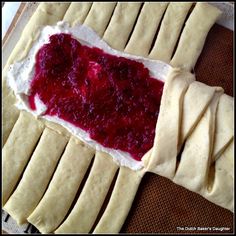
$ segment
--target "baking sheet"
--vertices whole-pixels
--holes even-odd
[[[233,232],[233,214],[228,211],[209,202],[200,196],[174,184],[165,178],[149,173],[143,179],[129,215],[121,231],[125,233],[146,232],[175,233],[193,233],[197,231],[192,227],[209,227],[205,232],[209,233],[210,229],[216,228],[215,233],[220,233],[223,226],[223,232],[228,233]],[[206,42],[206,44],[195,68],[195,72],[199,81],[212,85],[222,86],[227,94],[233,95],[233,40],[233,32],[218,25],[215,25],[210,32]],[[22,31],[25,25],[37,7],[38,3],[26,3],[19,17],[16,21],[3,47],[3,62],[2,66],[4,66]],[[9,232],[13,232],[17,233],[16,230],[20,232],[31,233],[37,232],[35,228],[28,225],[24,225],[20,228],[16,226],[15,222],[2,211],[3,228]],[[186,228],[183,232],[182,228]]]

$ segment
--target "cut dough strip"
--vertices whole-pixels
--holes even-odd
[[[213,155],[213,160],[216,160],[222,153],[227,146],[232,140],[234,135],[234,109],[233,98],[225,94],[223,94],[220,98],[216,115],[216,126],[215,137]]]
[[[140,14],[131,37],[125,49],[125,52],[132,54],[144,56],[147,56],[149,52],[151,45],[157,29],[163,14],[168,4],[169,3],[152,3],[146,2],[143,7]]]
[[[117,170],[118,166],[112,159],[110,155],[100,152],[96,152],[95,158],[90,174],[80,195],[74,207],[71,212],[67,218],[63,223],[54,233],[88,233],[91,229],[102,206],[110,186]]]
[[[5,205],[4,208],[12,217],[12,218],[16,220],[19,225],[27,222],[26,219],[33,211],[39,202],[43,195],[47,187],[49,182],[63,151],[65,146],[67,142],[66,138],[51,130],[46,128],[43,133],[39,142],[34,152],[28,165],[18,186]]]
[[[19,117],[20,112],[14,105],[16,102],[16,98],[13,91],[9,89],[9,88],[6,81],[6,77],[4,76],[3,75],[2,88],[3,97],[2,118],[2,146],[5,144],[9,136],[12,131],[14,125],[18,119]]]
[[[201,193],[205,198],[212,202],[233,212],[234,212],[234,178],[234,140],[232,140],[230,144],[220,157],[216,160],[215,165],[214,178],[213,183],[210,189],[205,187]]]
[[[120,230],[128,214],[137,191],[142,178],[145,172],[141,171],[136,172],[125,167],[121,167],[110,199],[106,209],[96,227],[93,233],[119,233]]]
[[[112,14],[116,5],[116,3],[114,2],[94,2],[91,8],[87,17],[84,22],[84,24],[90,27],[101,37],[102,37],[106,28],[108,24]]]
[[[3,137],[3,144],[5,143],[19,115],[19,110],[15,108],[14,104],[15,104],[16,100],[12,90],[10,90],[6,83],[6,77],[10,64],[16,61],[22,60],[27,54],[33,42],[39,35],[40,30],[41,26],[50,24],[54,24],[61,19],[69,6],[69,3],[40,3],[38,7],[28,23],[24,29],[20,38],[16,46],[12,52],[4,68],[3,73],[3,80],[2,85],[3,95],[3,123],[2,127]]]
[[[200,82],[196,81],[192,82],[194,83],[191,83],[184,97],[182,115],[181,128],[178,145],[180,149],[186,139],[190,134],[197,124],[211,101],[214,95],[215,91],[215,87],[208,86]]]
[[[171,2],[168,6],[163,19],[155,44],[150,54],[149,53],[149,58],[153,59],[160,60],[167,62],[170,62],[171,57],[180,33],[187,15],[193,3],[189,2]]]
[[[141,6],[141,3],[123,2],[118,2],[110,22],[105,32],[103,39],[113,48],[119,50],[123,50],[126,44],[131,31],[136,19],[138,13]]]
[[[175,53],[171,61],[171,65],[174,67],[179,67],[187,69],[185,70],[190,70],[194,67],[197,60],[202,50],[208,33],[213,24],[214,24],[221,14],[221,11],[215,7],[206,3],[198,2],[195,7],[187,21],[181,35],[180,40]]]
[[[21,112],[20,116],[15,124],[11,133],[6,143],[3,148],[2,153],[3,157],[2,161],[3,167],[2,172],[3,170],[2,189],[2,205],[4,205],[10,196],[16,185],[28,161],[29,160],[37,142],[44,128],[44,127],[41,123],[36,121],[34,117],[30,114],[25,112]]]
[[[84,21],[92,5],[92,3],[90,2],[72,2],[69,7],[64,16],[63,21],[69,22],[68,23],[72,26],[73,26],[77,23],[78,23],[82,24]]]
[[[176,69],[172,69],[167,77],[164,88],[160,107],[160,111],[156,127],[156,133],[152,152],[148,164],[144,160],[144,164],[147,170],[171,179],[174,177],[175,170],[176,166],[176,158],[178,150],[178,142],[182,110],[184,94],[185,94],[189,84],[193,82],[195,78],[193,74]]]
[[[36,208],[27,220],[37,228],[42,233],[49,233],[54,231],[60,224],[63,220],[67,213],[75,197],[79,187],[83,179],[89,165],[94,155],[95,151],[87,146],[83,143],[77,139],[71,138],[68,144],[57,168],[46,192],[42,199]]]
[[[186,141],[184,149],[182,153],[180,162],[178,168],[174,177],[173,182],[174,182],[192,191],[199,193],[206,186],[210,164],[211,164],[212,152],[214,135],[215,125],[215,114],[219,99],[224,90],[218,88],[209,106],[201,119],[192,133]]]

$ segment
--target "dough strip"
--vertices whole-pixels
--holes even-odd
[[[3,166],[2,169],[2,205],[4,205],[10,196],[16,185],[27,163],[30,158],[40,136],[43,131],[44,127],[40,122],[36,121],[34,117],[30,114],[22,111],[13,128],[11,133],[6,143],[3,148],[2,153],[3,156],[2,161]]]
[[[146,2],[143,7],[140,14],[137,22],[135,26],[134,30],[128,43],[125,49],[125,52],[136,55],[145,56],[147,56],[149,52],[151,45],[159,24],[166,8],[168,4],[169,3],[152,3]]]
[[[95,159],[92,168],[82,191],[74,207],[69,215],[59,228],[54,233],[89,233],[93,225],[102,206],[110,186],[118,168],[118,164],[117,166],[110,155],[100,152],[96,152]]]
[[[175,53],[170,63],[174,67],[180,67],[190,71],[190,70],[194,68],[196,62],[202,50],[208,33],[210,29],[219,17],[221,15],[221,11],[215,7],[206,3],[198,2],[194,8],[187,21],[184,28],[182,33]]]
[[[69,142],[62,157],[45,194],[40,202],[36,208],[33,212],[27,219],[27,220],[43,233],[51,233],[58,227],[65,217],[75,197],[81,183],[92,159],[94,155],[95,151],[87,146],[79,140],[72,137]]]
[[[63,21],[69,22],[71,26],[73,26],[77,23],[78,23],[82,24],[87,16],[90,9],[91,9],[92,3],[90,2],[72,2],[69,7],[64,16]]]
[[[128,2],[118,2],[118,3],[113,14],[110,22],[104,34],[103,39],[113,48],[119,50],[123,50],[126,44],[131,31],[136,19],[138,13],[141,6],[141,3],[135,2],[136,3]]]
[[[84,24],[91,28],[101,37],[102,37],[105,31],[113,12],[116,5],[116,3],[114,2],[94,2],[87,17],[84,22]]]
[[[56,132],[46,128],[45,129],[37,146],[19,184],[16,189],[7,202],[4,207],[4,210],[10,214],[12,218],[16,220],[19,225],[27,222],[27,218],[33,211],[39,202],[43,195],[50,181],[52,176],[55,169],[67,142],[67,139]]]
[[[189,85],[193,82],[195,78],[193,74],[186,72],[182,71],[176,68],[171,70],[167,77],[165,84],[161,101],[160,110],[157,122],[154,143],[152,152],[148,163],[146,167],[148,171],[150,171],[163,176],[171,179],[174,177],[176,165],[176,159],[178,151],[178,143],[182,113],[183,102],[184,96]]]
[[[119,233],[128,214],[131,207],[137,191],[140,183],[145,172],[138,171],[136,172],[125,167],[121,167],[110,199],[106,208],[106,209],[97,225],[93,233]]]
[[[198,193],[206,186],[209,168],[211,163],[213,143],[215,127],[215,115],[220,96],[223,92],[223,90],[219,88],[216,92],[209,106],[201,119],[192,133],[186,141],[184,149],[182,153],[180,162],[177,170],[174,177],[173,182],[178,184],[190,190]]]
[[[165,13],[164,17],[153,48],[152,49],[150,55],[149,53],[149,58],[159,60],[165,61],[165,62],[169,63],[176,44],[182,29],[184,22],[189,11],[193,3],[189,2],[170,2]]]

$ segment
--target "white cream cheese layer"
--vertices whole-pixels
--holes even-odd
[[[167,64],[160,61],[152,60],[118,51],[113,49],[107,44],[91,29],[84,25],[78,24],[72,28],[65,22],[59,22],[54,26],[47,26],[42,29],[39,38],[34,43],[27,56],[24,60],[17,62],[10,66],[8,74],[8,84],[13,89],[18,101],[16,105],[19,109],[26,110],[36,116],[40,116],[47,120],[60,124],[67,129],[74,135],[97,150],[109,153],[117,164],[128,167],[134,170],[140,170],[143,166],[142,161],[137,161],[132,158],[129,153],[105,147],[90,138],[87,132],[63,120],[56,116],[43,115],[47,108],[45,104],[37,97],[35,98],[36,110],[31,110],[26,96],[30,94],[30,83],[33,78],[37,52],[44,44],[49,43],[49,37],[54,34],[61,33],[66,33],[70,34],[75,38],[83,45],[100,48],[106,52],[113,55],[125,57],[143,63],[145,67],[149,69],[151,76],[164,82],[168,72],[171,67]]]

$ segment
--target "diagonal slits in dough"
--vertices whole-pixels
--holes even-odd
[[[35,150],[27,167],[19,184],[14,192],[8,200],[4,207],[4,211],[5,210],[16,220],[18,224],[22,224],[26,222],[27,217],[31,214],[39,202],[43,195],[51,179],[51,178],[63,151],[68,140],[64,137],[60,135],[56,132],[46,128],[43,133],[39,142]]]
[[[162,17],[165,10],[168,4],[169,3],[152,3],[146,2],[142,8],[141,12],[138,19],[133,32],[132,33],[131,37],[126,46],[125,51],[125,52],[137,55],[146,56],[147,56],[151,46],[154,36]]]
[[[120,230],[129,212],[143,175],[146,172],[140,171],[134,171],[129,169],[125,167],[121,167],[119,171],[118,177],[115,184],[111,197],[106,209],[96,227],[92,233],[108,233],[112,232],[115,233],[119,233]]]
[[[156,133],[154,141],[153,149],[151,155],[147,155],[148,160],[144,159],[144,164],[147,170],[171,179],[174,177],[176,165],[176,159],[178,151],[178,143],[183,103],[184,96],[188,87],[195,79],[194,75],[188,72],[182,71],[177,68],[171,70],[167,77],[164,88],[161,102],[159,115],[156,127]]]
[[[87,180],[81,193],[74,207],[71,212],[67,218],[63,223],[54,233],[88,233],[91,229],[103,204],[104,201],[110,186],[118,168],[118,165],[112,160],[111,156],[102,152],[96,152],[95,159],[91,170]]]
[[[231,211],[234,212],[234,199],[233,195],[234,189],[233,190],[234,183],[233,185],[234,179],[234,140],[231,141],[231,142],[221,155],[211,167],[210,170],[209,178],[208,182],[208,186],[201,191],[201,195],[203,195],[206,199]]]
[[[234,106],[233,97],[231,97],[225,94],[223,94],[220,98],[216,114],[216,125],[215,136],[213,154],[213,161],[217,159],[232,140],[234,136]]]
[[[213,143],[214,138],[215,124],[215,114],[219,99],[223,91],[221,88],[217,88],[213,98],[209,106],[194,130],[185,142],[185,146],[181,156],[181,159],[174,177],[172,181],[190,190],[195,192],[200,193],[202,189],[206,187],[209,168],[211,163]]]
[[[166,62],[170,62],[171,57],[177,41],[181,32],[181,30],[187,15],[193,3],[189,2],[171,2],[168,6],[163,19],[161,25],[155,44],[151,51],[148,57],[152,59],[161,60]]]
[[[10,196],[12,192],[16,186],[18,181],[24,170],[25,166],[26,166],[37,143],[43,131],[44,127],[40,122],[36,121],[34,117],[30,114],[25,112],[21,112],[19,117],[15,124],[9,137],[6,143],[3,148],[2,153],[3,158],[2,161],[3,166],[2,169],[2,204],[4,205]]]
[[[27,219],[29,222],[39,229],[41,233],[49,233],[54,231],[60,224],[63,220],[69,210],[72,203],[74,199],[91,161],[94,155],[95,151],[77,139],[72,137],[69,142],[62,157],[47,190],[40,202],[36,208],[33,212]]]
[[[84,24],[91,28],[101,37],[102,37],[114,11],[116,4],[115,2],[94,2],[84,22]]]
[[[104,34],[103,39],[113,48],[119,50],[123,50],[125,46],[135,21],[140,8],[142,4],[140,3],[134,2],[136,3],[128,2],[118,2],[118,3],[113,14],[110,22]]]
[[[213,24],[214,24],[221,14],[221,11],[213,6],[206,3],[198,2],[194,8],[186,23],[182,33],[175,53],[173,57],[170,62],[173,67],[180,67],[190,71],[193,69],[200,54],[202,50],[208,33]]]
[[[92,4],[91,2],[72,2],[69,7],[64,16],[63,21],[69,22],[68,23],[72,26],[73,26],[77,23],[83,24],[81,23],[83,23],[91,8]]]

